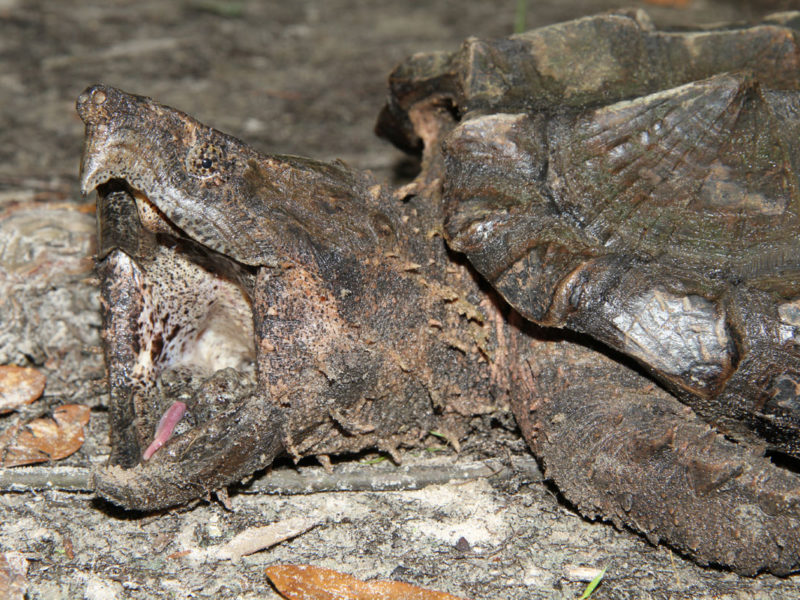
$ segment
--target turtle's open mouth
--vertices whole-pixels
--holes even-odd
[[[101,278],[106,354],[112,397],[114,438],[112,462],[127,468],[150,458],[169,439],[213,418],[226,408],[253,393],[255,374],[255,357],[251,297],[255,271],[188,238],[142,194],[120,179],[113,179],[98,186],[98,268]]]
[[[109,379],[110,465],[94,472],[94,486],[98,494],[124,506],[146,510],[180,504],[231,483],[267,465],[283,450],[284,414],[256,388],[255,347],[252,300],[257,268],[242,264],[261,265],[263,256],[253,256],[252,221],[242,217],[241,194],[236,185],[220,186],[224,178],[240,172],[244,165],[225,159],[227,150],[241,160],[251,154],[239,141],[204,126],[188,116],[143,97],[130,95],[101,84],[86,89],[78,98],[77,109],[86,127],[81,169],[81,188],[86,195],[98,191],[98,275],[100,279],[104,350]]]

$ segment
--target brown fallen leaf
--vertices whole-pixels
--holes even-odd
[[[0,466],[9,467],[61,459],[70,455],[79,449],[84,441],[84,427],[89,421],[90,409],[82,405],[63,405],[54,410],[52,417],[39,418],[26,423],[12,426],[0,435]]]
[[[29,404],[41,396],[45,386],[46,378],[42,373],[33,368],[10,365],[0,365],[0,414],[10,412],[24,405]]]
[[[28,583],[26,576],[27,572],[27,561],[19,552],[6,552],[0,554],[0,598],[11,600],[23,600],[27,591]]]
[[[405,583],[392,581],[362,581],[352,576],[329,569],[307,565],[276,565],[266,569],[267,575],[280,594],[288,600],[465,600],[447,593],[429,590]]]

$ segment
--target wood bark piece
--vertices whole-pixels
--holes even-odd
[[[317,519],[297,517],[287,519],[261,527],[250,528],[238,534],[228,542],[205,550],[208,556],[220,559],[229,559],[236,562],[243,556],[249,555],[302,534],[317,526],[321,522]]]

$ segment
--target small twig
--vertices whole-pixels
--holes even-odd
[[[84,492],[92,491],[89,483],[91,470],[86,468],[55,466],[32,466],[28,467],[4,468],[0,470],[0,491],[6,492],[33,491],[40,491],[52,489],[65,491]]]
[[[535,461],[531,458],[515,458],[510,467],[496,460],[394,466],[388,465],[384,467],[362,465],[357,463],[337,466],[333,473],[327,473],[322,467],[302,467],[298,470],[284,469],[273,471],[263,475],[251,483],[237,488],[238,493],[298,495],[320,492],[345,491],[393,491],[418,489],[430,485],[487,478],[506,480],[519,473],[532,481],[542,480],[542,476]],[[51,466],[33,466],[7,469],[0,469],[0,492],[11,492],[56,490],[74,492],[91,492],[90,479],[91,469],[75,467]]]

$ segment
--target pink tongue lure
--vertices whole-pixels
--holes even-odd
[[[154,438],[152,442],[145,451],[142,458],[146,461],[169,440],[172,435],[177,424],[186,412],[186,404],[180,401],[175,401],[168,409],[161,418],[157,427]]]

